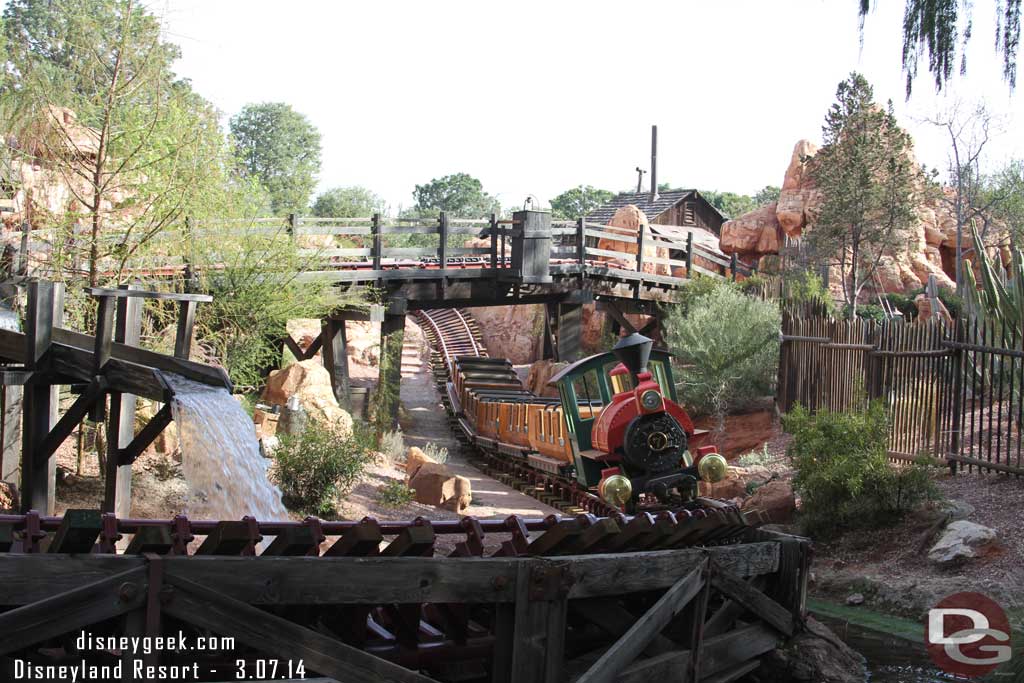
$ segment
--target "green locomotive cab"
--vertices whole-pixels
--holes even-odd
[[[604,461],[606,454],[593,448],[592,435],[593,423],[603,408],[610,403],[613,395],[633,389],[634,378],[628,374],[611,374],[621,363],[611,351],[591,356],[573,363],[552,377],[549,384],[558,387],[563,413],[571,445],[576,479],[580,484],[589,488],[597,485],[601,479],[601,470],[609,466]],[[651,351],[648,369],[660,387],[663,395],[677,403],[677,398],[668,351],[656,349]]]

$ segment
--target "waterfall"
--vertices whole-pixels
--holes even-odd
[[[186,508],[192,518],[220,520],[237,520],[248,514],[262,521],[289,520],[289,515],[281,500],[281,492],[267,477],[267,460],[261,455],[252,420],[234,397],[224,388],[208,386],[168,373],[167,378],[175,394],[172,404],[172,412],[182,454],[183,472],[189,491]]]

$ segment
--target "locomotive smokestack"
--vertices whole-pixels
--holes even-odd
[[[616,357],[630,372],[634,377],[643,372],[647,372],[647,367],[653,345],[652,340],[638,333],[633,333],[619,340],[612,350]]]
[[[650,193],[651,201],[657,200],[658,196],[657,163],[657,126],[652,124],[651,150],[650,183]]]

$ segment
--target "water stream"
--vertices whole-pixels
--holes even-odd
[[[267,477],[267,460],[261,455],[252,420],[243,408],[227,390],[202,384],[168,373],[167,378],[176,394],[171,406],[182,454],[182,470],[189,489],[186,505],[187,513],[193,518],[219,520],[238,520],[247,514],[263,521],[289,519],[289,515],[281,500],[281,492]]]

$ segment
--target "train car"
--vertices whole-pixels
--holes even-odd
[[[635,333],[619,341],[611,352],[598,354],[572,364],[550,380],[559,392],[559,398],[539,397],[526,390],[508,360],[458,356],[451,362],[446,390],[453,415],[467,440],[482,450],[506,458],[587,491],[594,491],[607,505],[627,512],[649,507],[684,505],[696,497],[698,479],[716,481],[725,475],[726,462],[711,446],[700,446],[707,431],[695,429],[687,413],[679,406],[668,352],[653,349],[653,341]]]

